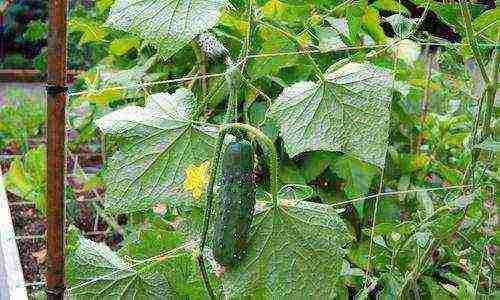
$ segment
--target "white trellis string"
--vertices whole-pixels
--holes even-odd
[[[101,93],[107,91],[117,91],[135,88],[138,89],[145,87],[151,87],[156,85],[174,83],[205,79],[211,78],[222,77],[227,74],[223,72],[221,73],[191,76],[151,82],[117,86],[94,90],[68,93],[68,97],[91,95],[95,93]],[[244,63],[249,59],[267,58],[271,57],[296,55],[317,54],[324,54],[340,52],[348,50],[379,49],[388,49],[401,41],[399,39],[388,44],[359,46],[353,47],[345,47],[329,50],[306,50],[283,52],[252,54],[248,55],[235,65],[238,66]],[[430,45],[449,47],[468,46],[470,45],[466,43],[437,43],[419,42],[413,41],[420,46]],[[498,44],[478,44],[482,46],[494,48]]]
[[[139,84],[128,85],[118,86],[107,88],[101,89],[94,91],[86,91],[80,92],[68,93],[68,97],[78,96],[89,95],[93,94],[94,92],[98,92],[118,90],[123,90],[133,88],[139,88],[146,87],[163,84],[174,83],[189,81],[201,79],[217,77],[221,77],[225,75],[225,73],[215,73],[217,74],[212,74],[193,76],[174,79],[164,80],[162,81],[150,82]]]
[[[443,191],[457,189],[462,189],[472,187],[472,185],[455,185],[457,186],[442,187],[413,189],[409,190],[388,192],[378,193],[374,194],[345,201],[334,203],[330,205],[334,207],[341,206],[375,198],[379,196],[393,196],[413,193],[435,191]],[[12,206],[31,205],[36,205],[36,202],[17,201],[15,202],[11,202],[8,204]],[[83,203],[87,203],[102,201],[96,197],[91,199],[80,199],[75,201]],[[64,203],[68,203],[71,201],[67,201]]]
[[[141,265],[145,264],[149,262],[156,262],[164,260],[172,257],[176,253],[183,250],[190,249],[197,245],[198,241],[192,241],[184,244],[179,247],[166,251],[165,252],[138,262],[133,264],[129,265],[129,268],[132,269]],[[93,279],[71,287],[68,290],[68,292],[88,285],[108,278],[119,273],[125,270],[117,270],[107,274],[94,278]]]
[[[369,279],[371,271],[372,261],[372,253],[374,241],[373,240],[377,214],[380,197],[380,194],[383,188],[384,179],[386,163],[382,167],[378,189],[378,193],[377,193],[373,212],[372,217],[372,221],[370,233],[370,237],[369,248],[368,252],[367,265],[364,274],[364,279],[363,286],[366,291],[369,286]],[[397,59],[396,54],[396,50],[393,53],[393,66],[392,70],[393,74],[392,83],[392,88],[394,89],[396,74]],[[420,25],[421,22],[427,13],[430,1],[428,0],[424,11],[418,22],[415,24],[415,28]],[[384,158],[386,158],[388,150],[389,142],[389,138],[387,138],[385,151]],[[409,35],[414,33],[414,28],[409,29]],[[399,4],[398,8],[400,14],[401,5],[401,1],[399,0]],[[389,104],[389,111],[391,111],[391,101]]]
[[[247,58],[262,58],[280,56],[294,55],[303,54],[324,54],[344,51],[349,50],[377,49],[378,48],[388,48],[388,46],[396,44],[402,40],[398,39],[390,44],[371,45],[363,46],[354,46],[340,47],[333,50],[306,50],[285,52],[265,53],[248,55]],[[421,46],[428,46],[430,45],[446,47],[471,46],[466,43],[438,43],[420,42],[412,41]],[[497,46],[496,44],[477,44],[484,47],[493,48]]]
[[[442,191],[456,189],[461,189],[470,187],[473,185],[455,185],[457,186],[442,187],[430,188],[414,189],[402,191],[387,192],[379,193],[346,201],[330,204],[333,206],[340,206],[354,203],[383,196],[393,196],[414,193],[430,191]]]
[[[32,240],[39,239],[45,239],[46,236],[44,235],[17,235],[19,236],[15,236],[15,240],[27,240],[34,239]],[[82,233],[83,236],[95,236],[107,234],[110,232],[106,231],[92,231],[90,232]]]
[[[160,261],[168,258],[172,258],[173,254],[179,251],[192,248],[198,241],[192,241],[181,245],[181,246],[164,252],[155,256],[142,260],[130,265],[129,268],[134,268],[143,264],[154,261]],[[108,278],[119,273],[125,270],[116,270],[114,271],[100,276],[92,279],[92,280],[84,282],[78,285],[73,286],[68,289],[68,291],[87,286],[88,285]],[[43,286],[47,283],[44,281],[37,281],[39,282],[26,283],[25,285],[26,287],[33,286]]]

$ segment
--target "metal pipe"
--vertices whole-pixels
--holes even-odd
[[[49,23],[47,68],[47,190],[47,207],[46,211],[47,227],[46,241],[47,247],[47,277],[46,296],[48,300],[59,300],[64,298],[65,288],[64,247],[65,208],[64,201],[65,155],[65,107],[67,99],[66,91],[67,71],[66,61],[67,27],[67,0],[49,0]]]

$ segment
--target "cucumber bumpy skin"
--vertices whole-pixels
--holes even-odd
[[[223,179],[222,183],[219,216],[214,229],[213,250],[214,256],[218,263],[224,266],[231,266],[237,263],[245,253],[247,247],[250,230],[254,212],[255,200],[255,182],[253,174],[254,163],[252,146],[248,140],[240,139],[229,144],[224,155],[222,166]]]

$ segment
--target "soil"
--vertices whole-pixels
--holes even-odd
[[[46,250],[45,243],[46,221],[42,213],[36,210],[34,203],[28,203],[11,193],[7,192],[8,199],[11,203],[10,207],[12,220],[14,226],[19,254],[28,291],[33,292],[43,288],[44,276],[46,265]],[[67,177],[67,185],[73,189],[76,200],[67,202],[67,225],[72,224],[76,226],[87,238],[97,242],[104,242],[112,248],[116,248],[122,240],[121,235],[113,231],[103,219],[99,217],[93,205],[100,205],[94,193],[83,191],[83,182],[79,181],[69,174]],[[78,160],[83,169],[87,167],[94,169],[102,163],[96,158],[101,156],[90,156],[86,155],[85,159]],[[2,172],[7,172],[9,165],[9,161],[4,160],[2,164]],[[99,191],[96,193],[102,195],[104,191]]]
[[[66,213],[67,225],[73,224],[88,238],[97,242],[104,242],[113,249],[117,248],[122,240],[122,236],[114,231],[96,212],[95,206],[100,204],[98,196],[102,199],[105,190],[99,189],[89,192],[83,190],[85,177],[74,175],[75,160],[88,177],[100,170],[102,165],[102,154],[91,149],[99,149],[100,140],[96,140],[87,145],[78,146],[75,152],[67,158],[67,168],[66,186],[71,188],[72,193],[67,193]],[[46,220],[42,211],[36,209],[34,204],[26,201],[11,193],[7,192],[11,212],[11,216],[14,227],[18,249],[28,292],[33,293],[43,289],[44,275],[46,268],[47,253],[45,244]],[[18,146],[13,142],[0,150],[0,168],[4,174],[8,171],[10,164],[15,157],[22,154]],[[35,148],[39,145],[45,143],[43,137],[32,137],[28,143],[30,149]]]
[[[46,221],[42,213],[36,210],[34,203],[28,203],[11,193],[7,192],[8,199],[11,203],[10,207],[12,220],[14,226],[17,242],[18,249],[28,292],[34,292],[43,288],[44,276],[46,265],[46,250],[44,237],[46,229]],[[98,217],[94,205],[99,205],[99,201],[96,197],[94,193],[83,191],[83,182],[79,181],[69,174],[67,177],[67,185],[73,189],[76,199],[67,203],[67,225],[72,224],[76,226],[87,238],[97,242],[104,242],[112,248],[116,248],[122,240],[121,236],[112,230],[102,218]],[[84,159],[79,159],[80,164],[84,170],[88,168],[95,170],[101,163],[99,155],[84,155]],[[8,170],[10,164],[10,160],[3,160],[1,164],[3,174]],[[101,195],[105,192],[101,190],[96,193]]]

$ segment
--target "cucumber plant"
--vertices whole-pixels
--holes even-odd
[[[137,53],[151,71],[160,70],[170,78],[158,86],[148,83],[137,103],[110,112],[95,122],[101,131],[113,138],[113,153],[106,163],[106,213],[129,214],[132,223],[121,249],[116,252],[78,240],[70,256],[74,258],[70,294],[78,296],[137,298],[168,297],[205,298],[207,291],[212,298],[347,298],[348,294],[362,298],[378,292],[385,297],[396,295],[404,299],[424,289],[426,294],[439,295],[444,289],[431,270],[441,270],[442,264],[429,261],[466,216],[465,209],[473,202],[457,192],[429,193],[418,190],[433,186],[436,176],[447,179],[438,188],[448,192],[448,182],[458,185],[468,155],[454,134],[465,135],[472,118],[430,114],[428,123],[421,126],[412,111],[435,84],[446,91],[445,80],[433,79],[432,85],[424,87],[418,57],[422,50],[417,41],[435,41],[416,30],[420,20],[413,18],[395,1],[263,1],[187,0],[172,1],[116,0],[111,6],[106,25],[110,30],[124,30],[141,39]],[[385,21],[395,23],[395,36],[387,36],[381,24]],[[413,143],[410,138],[418,133],[428,138],[427,145]],[[451,278],[466,291],[472,288],[447,274],[446,288]],[[149,211],[163,205],[163,215]],[[452,154],[461,158],[452,162],[445,158]],[[384,189],[396,199],[382,196]],[[474,266],[482,266],[478,257]],[[419,33],[417,40],[409,35]],[[389,146],[389,131],[393,140]]]
[[[206,32],[213,25],[211,17],[209,22],[201,22],[207,16],[218,16],[228,3],[224,1],[180,1],[179,5],[192,10],[188,13],[170,4],[161,7],[145,6],[139,0],[135,6],[119,0],[111,8],[108,25],[156,38],[156,46],[163,55],[170,53],[158,35],[175,37],[181,48],[189,42],[191,36],[201,34],[194,46],[202,55],[197,54],[198,62],[204,54],[216,68],[221,58],[225,65],[223,75],[208,82],[207,95],[199,95],[204,101],[198,100],[196,87],[178,89],[173,93],[153,93],[147,97],[145,107],[129,106],[106,115],[97,121],[98,127],[105,133],[119,138],[120,148],[107,163],[107,197],[105,208],[110,213],[129,213],[142,211],[165,201],[179,208],[193,206],[192,194],[183,189],[184,171],[191,165],[198,165],[210,159],[211,169],[205,200],[205,216],[202,228],[195,236],[199,243],[197,259],[206,288],[212,297],[218,297],[220,284],[214,281],[212,255],[225,267],[222,283],[225,294],[232,297],[258,295],[272,297],[288,294],[294,296],[314,295],[328,297],[348,293],[342,286],[343,274],[339,271],[346,262],[343,258],[352,238],[345,225],[332,206],[301,201],[286,192],[279,193],[278,186],[284,183],[278,178],[279,168],[275,142],[259,128],[237,121],[245,120],[252,103],[241,97],[240,85],[252,86],[253,79],[248,77],[247,69],[257,67],[249,57],[257,24],[262,32],[277,31],[275,25],[260,17],[252,0],[245,7],[246,26],[242,46],[236,54],[226,49],[218,39]],[[291,157],[310,151],[343,151],[375,165],[382,165],[385,153],[388,125],[388,105],[390,101],[392,78],[389,72],[366,61],[335,64],[325,70],[319,67],[311,55],[306,55],[308,62],[315,66],[311,74],[318,81],[302,80],[286,87],[267,109],[266,118],[273,121],[283,139],[284,150]],[[237,137],[246,136],[257,141],[264,156],[263,160],[267,185],[261,186],[260,208],[252,217],[253,201],[250,164],[253,158],[248,157],[239,162],[232,161],[233,166],[245,164],[245,170],[240,173],[242,184],[231,182],[228,174],[222,174],[222,186],[219,192],[222,198],[219,207],[222,217],[226,214],[225,209],[230,208],[232,214],[211,229],[212,204],[216,198],[216,180],[227,134]],[[144,9],[171,16],[175,19],[192,22],[185,35],[178,35],[173,24],[158,28],[150,19],[139,21]],[[227,103],[221,125],[209,120],[202,112],[217,105],[221,96]],[[285,35],[284,43],[300,48],[299,40]],[[72,294],[86,294],[88,290],[74,288]],[[239,212],[235,206],[234,200],[243,202]],[[294,271],[285,272],[283,266],[294,266]],[[207,271],[205,262],[208,258],[212,272]],[[211,245],[213,252],[206,252],[206,245]],[[264,284],[270,280],[275,282],[272,287]],[[238,236],[227,236],[235,229]],[[223,173],[232,167],[224,164]],[[323,262],[318,270],[316,265],[319,259]],[[260,89],[255,87],[250,89],[258,93]],[[249,155],[247,144],[244,156]],[[317,249],[330,249],[318,253]],[[216,244],[222,239],[224,245]],[[274,269],[280,270],[277,277]]]
[[[223,56],[227,66],[227,85],[229,89],[229,98],[225,116],[225,125],[220,129],[218,139],[207,195],[207,207],[205,213],[204,227],[200,247],[200,254],[197,259],[201,270],[207,291],[212,299],[216,299],[206,272],[203,253],[207,239],[208,230],[212,213],[213,191],[215,179],[217,174],[220,160],[223,154],[222,169],[222,179],[220,196],[219,217],[213,230],[214,234],[212,244],[213,254],[219,264],[230,267],[238,263],[247,250],[250,231],[252,223],[255,205],[254,159],[252,145],[244,136],[252,135],[272,154],[270,163],[272,170],[271,188],[274,201],[277,195],[276,185],[277,179],[277,160],[276,151],[273,144],[266,135],[256,128],[245,124],[235,123],[238,119],[238,102],[235,96],[237,92],[235,82],[235,75],[237,71],[228,51],[214,38],[209,36],[199,40],[202,50],[212,57]],[[224,143],[225,137],[228,132],[237,135],[237,140],[228,144],[224,152],[221,151]]]

